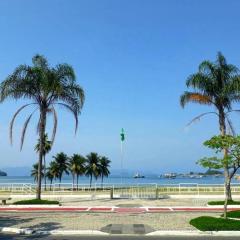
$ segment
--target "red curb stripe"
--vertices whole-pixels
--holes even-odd
[[[139,213],[146,212],[146,210],[141,208],[118,208],[114,209],[115,212],[120,213]]]
[[[148,208],[148,211],[171,211],[171,209],[169,208]]]
[[[94,207],[92,208],[91,208],[87,211],[110,211],[113,209],[111,208],[98,208]]]

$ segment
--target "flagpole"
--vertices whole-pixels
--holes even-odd
[[[121,142],[121,185],[123,185],[123,161],[124,157],[123,146],[123,142],[125,139],[124,129],[122,128],[120,135],[121,139],[120,138]]]
[[[121,139],[121,185],[123,185],[123,142]]]

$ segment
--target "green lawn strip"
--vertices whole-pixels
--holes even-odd
[[[15,205],[29,205],[44,204],[42,205],[46,204],[44,205],[50,204],[59,205],[59,202],[57,201],[43,200],[35,199],[32,199],[28,200],[23,200],[12,203]]]
[[[227,213],[227,217],[231,218],[235,218],[239,219],[240,217],[240,211],[238,210],[236,211],[231,211]],[[223,217],[223,214],[220,216]]]
[[[228,219],[218,218],[207,216],[202,216],[191,220],[190,223],[193,226],[199,230],[204,231],[239,231],[240,229],[240,221],[236,220]]]
[[[225,201],[211,201],[207,203],[209,204],[207,205],[224,205]],[[228,200],[228,205],[240,205],[240,201]]]

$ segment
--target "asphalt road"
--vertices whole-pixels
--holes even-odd
[[[176,236],[170,237],[169,236],[165,237],[158,237],[130,236],[45,236],[47,235],[41,236],[26,236],[16,235],[0,234],[0,239],[3,240],[32,240],[36,239],[53,240],[187,240],[236,240],[240,238],[238,237],[208,237],[204,236],[200,237],[189,237],[185,236],[177,237]]]

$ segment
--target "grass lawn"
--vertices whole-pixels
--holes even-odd
[[[240,211],[238,210],[236,211],[231,211],[227,213],[227,217],[232,218],[240,218]]]
[[[210,205],[224,205],[224,202],[226,201],[211,201],[207,203]],[[240,205],[240,201],[229,200],[228,203],[228,205]]]
[[[59,205],[59,202],[57,201],[44,200],[40,199],[42,200],[35,199],[32,199],[28,200],[23,200],[12,203],[15,205],[27,205],[42,204],[52,204]]]
[[[219,218],[211,217],[207,216],[203,216],[191,220],[190,223],[193,226],[199,230],[204,231],[239,231],[240,229],[240,221],[236,220]]]

